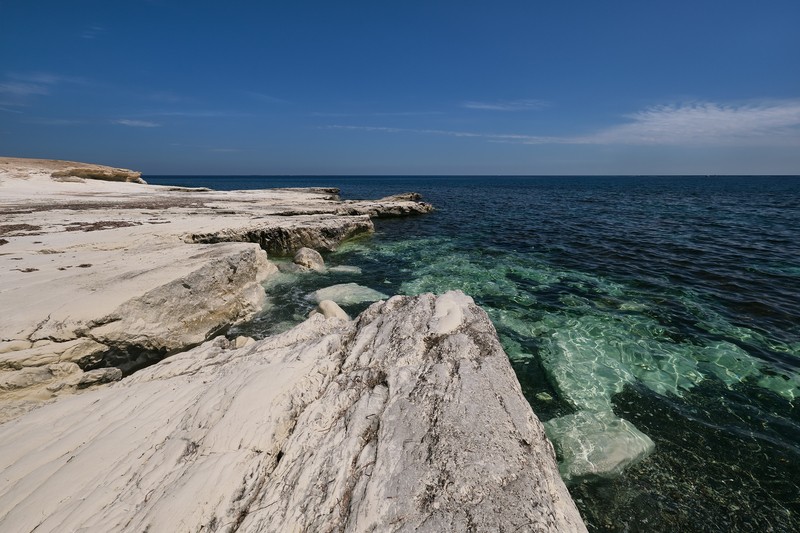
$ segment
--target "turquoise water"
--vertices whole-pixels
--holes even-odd
[[[589,528],[595,531],[800,531],[800,179],[783,177],[650,177],[470,178],[366,177],[360,178],[146,177],[152,183],[187,184],[225,189],[282,186],[337,186],[345,198],[372,198],[410,190],[418,191],[438,208],[434,214],[410,219],[378,221],[376,235],[350,242],[326,257],[327,264],[360,267],[326,274],[284,275],[270,282],[268,309],[239,332],[262,337],[301,321],[314,304],[306,295],[318,288],[351,281],[390,295],[463,289],[489,312],[530,403],[555,440],[570,489]],[[572,456],[586,459],[563,432],[563,425],[578,420],[602,421],[607,435],[623,420],[627,433],[654,447],[651,453],[609,477],[588,476],[569,466]],[[368,302],[345,307],[353,315],[367,306]]]

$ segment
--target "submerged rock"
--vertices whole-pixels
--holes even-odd
[[[640,431],[632,424],[608,411],[600,412],[581,411],[574,414],[561,417],[546,422],[544,426],[548,437],[553,441],[561,457],[560,470],[563,478],[567,481],[590,477],[611,477],[618,474],[626,467],[643,459],[653,451],[655,446],[652,440]]]
[[[337,273],[352,274],[361,274],[362,272],[361,268],[356,266],[344,265],[337,265],[339,266],[330,267],[328,268],[329,272]]]
[[[310,298],[318,302],[326,300],[331,300],[340,305],[352,305],[367,302],[373,302],[388,298],[388,296],[373,289],[353,283],[347,283],[330,286],[311,293]]]
[[[234,351],[223,337],[169,358],[114,385],[46,405],[0,427],[0,529],[10,531],[214,531],[586,531],[560,477],[550,443],[527,402],[487,315],[461,292],[441,296],[397,297],[373,305],[354,321],[346,322],[316,316],[287,332]]]

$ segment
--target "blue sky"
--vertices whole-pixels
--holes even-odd
[[[70,159],[134,168],[155,174],[800,174],[800,3],[796,0],[656,1],[345,1],[183,2],[171,0],[91,1],[0,0],[0,155]]]

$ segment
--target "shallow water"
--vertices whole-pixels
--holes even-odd
[[[529,401],[540,419],[547,421],[579,411],[609,412],[630,422],[655,442],[655,452],[617,477],[573,482],[569,487],[590,530],[649,531],[800,530],[800,272],[800,179],[781,177],[697,177],[423,178],[397,177],[329,178],[145,177],[151,182],[233,189],[284,186],[337,186],[345,198],[373,198],[410,190],[418,191],[438,209],[429,216],[378,222],[375,236],[350,242],[325,258],[329,265],[359,266],[362,271],[279,277],[267,287],[271,303],[263,315],[239,330],[260,337],[285,329],[304,318],[314,304],[306,295],[324,286],[355,282],[389,295],[461,289],[474,297],[491,316]],[[369,304],[363,303],[344,307],[353,315]]]

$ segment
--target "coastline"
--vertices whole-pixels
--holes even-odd
[[[52,177],[52,167],[39,161],[35,170],[0,173],[1,209],[6,212],[0,267],[9,272],[0,285],[4,308],[18,308],[0,321],[3,406],[7,423],[0,426],[0,448],[17,451],[4,469],[17,480],[1,497],[3,522],[21,526],[29,519],[13,486],[39,483],[39,503],[65,488],[63,479],[33,479],[34,472],[62,468],[70,453],[91,472],[61,505],[49,504],[44,529],[54,530],[120,514],[122,503],[82,503],[81,488],[97,482],[108,491],[126,493],[127,527],[206,525],[229,528],[290,527],[328,527],[362,530],[395,519],[396,531],[413,526],[426,530],[487,528],[497,524],[581,531],[585,528],[558,474],[553,449],[523,395],[488,317],[463,294],[393,298],[373,305],[354,321],[313,317],[287,333],[239,348],[216,334],[256,313],[264,299],[261,283],[276,271],[267,254],[288,255],[302,247],[329,251],[348,238],[373,231],[371,218],[426,213],[433,208],[411,194],[370,201],[339,201],[333,189],[242,191],[228,192],[101,181],[79,175]],[[178,478],[195,479],[209,468],[208,457],[222,454],[233,461],[212,468],[237,467],[247,486],[219,482],[210,496],[217,504],[190,504],[178,518],[168,502],[193,495],[191,483],[174,485],[159,504],[131,489],[139,474],[108,484],[110,474],[90,465],[92,453],[112,454],[115,466],[133,471],[144,466],[121,451],[119,433],[108,432],[108,426],[127,427],[144,400],[164,388],[184,390],[173,410],[148,412],[145,423],[164,428],[160,441],[184,448],[157,448],[146,460],[158,465],[151,480],[157,485]],[[41,402],[77,391],[84,375],[111,366],[127,373],[160,359],[164,360],[112,386],[104,385],[25,414]],[[253,374],[262,364],[284,378],[257,382],[246,393],[230,384]],[[94,437],[95,448],[58,438],[78,425]],[[18,439],[32,440],[51,439],[47,454],[27,452]],[[323,419],[339,429],[320,441],[313,435]],[[314,483],[322,474],[339,480],[330,491]],[[311,459],[315,446],[340,460]],[[295,480],[294,493],[278,488],[285,476]],[[475,418],[490,424],[479,432],[468,426]],[[277,502],[282,512],[252,512]],[[213,428],[220,416],[230,418],[225,430]],[[227,407],[204,403],[215,394]],[[134,443],[141,447],[156,445],[149,437]],[[206,431],[188,435],[195,422]],[[393,466],[402,457],[406,473]],[[97,414],[92,402],[108,406]],[[240,406],[238,393],[251,400]]]
[[[0,317],[0,395],[17,400],[14,413],[29,399],[41,400],[75,390],[82,371],[115,366],[125,373],[197,345],[256,313],[265,301],[260,283],[277,270],[267,255],[287,255],[304,246],[329,251],[348,238],[373,231],[372,217],[429,212],[431,205],[401,198],[370,202],[339,202],[336,190],[325,189],[222,192],[208,190],[144,185],[136,172],[86,164],[86,168],[101,175],[129,176],[132,181],[108,181],[86,178],[83,165],[70,163],[74,176],[64,182],[64,162],[0,159],[0,209],[5,214],[0,236],[6,241],[0,248],[0,268],[4,273],[0,286],[4,308],[15,310]],[[0,408],[0,421],[13,415]]]

